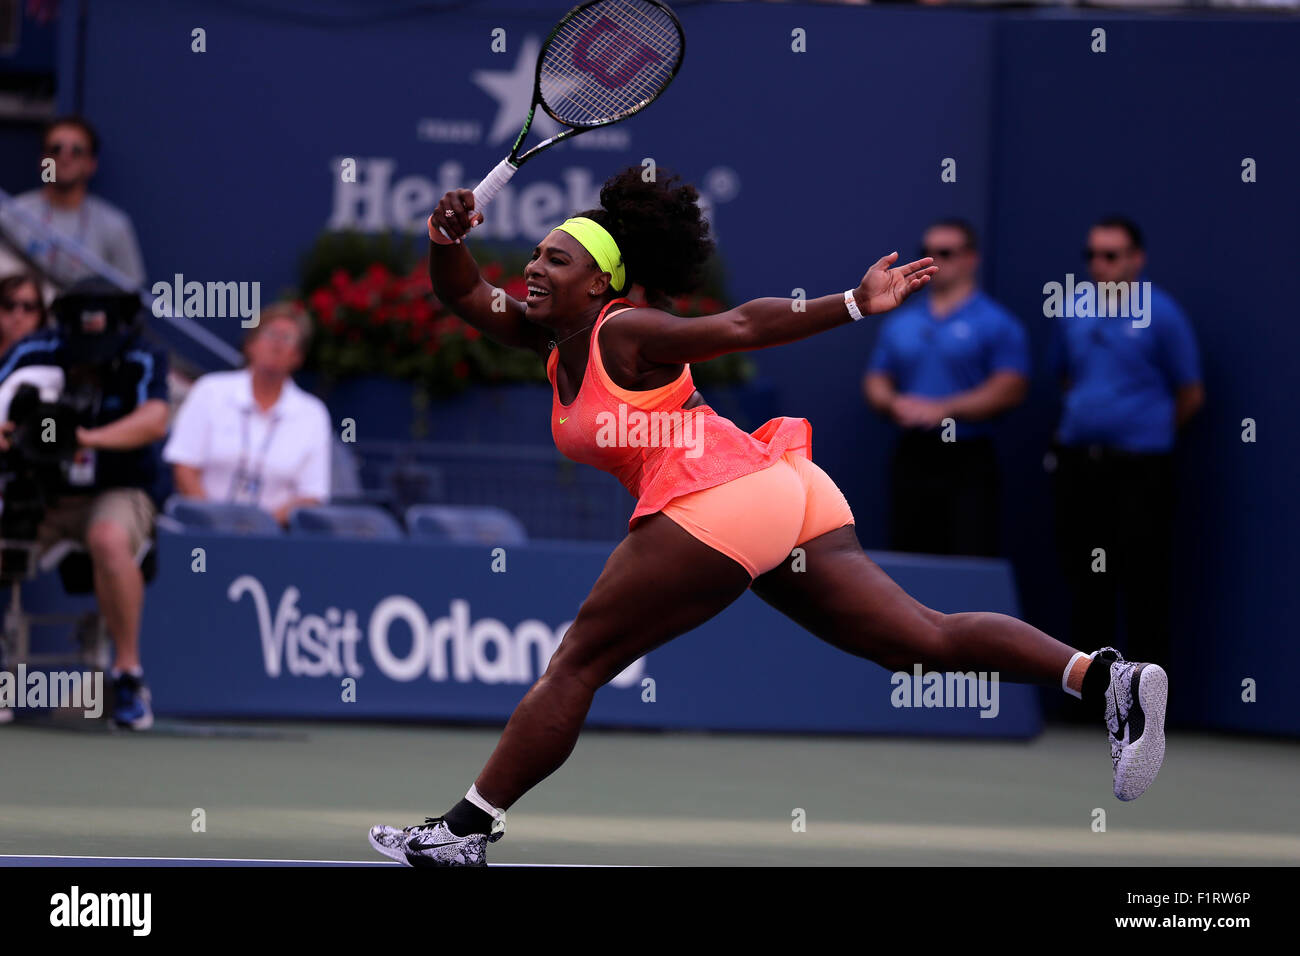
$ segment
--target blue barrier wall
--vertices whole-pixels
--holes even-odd
[[[1089,220],[1112,209],[1130,212],[1146,226],[1152,278],[1184,303],[1202,345],[1209,404],[1181,448],[1175,680],[1174,712],[1208,725],[1300,733],[1300,712],[1266,677],[1300,668],[1300,647],[1290,638],[1300,517],[1284,495],[1298,471],[1285,384],[1300,336],[1284,286],[1300,248],[1293,220],[1300,196],[1293,172],[1300,152],[1294,68],[1300,25],[1294,18],[869,8],[784,4],[707,4],[679,9],[689,37],[685,69],[660,103],[602,139],[584,136],[525,168],[485,228],[492,236],[529,241],[591,197],[604,175],[649,155],[699,184],[713,216],[736,297],[834,292],[852,284],[881,252],[912,250],[927,219],[954,212],[971,218],[986,238],[988,288],[1026,323],[1036,360],[1032,405],[1009,416],[998,438],[1008,478],[1006,533],[1030,620],[1064,637],[1064,605],[1052,550],[1048,490],[1039,462],[1056,414],[1054,384],[1046,372],[1041,285],[1080,268],[1079,252]],[[280,2],[264,6],[125,0],[89,6],[83,104],[107,137],[100,189],[134,214],[153,277],[262,281],[270,291],[291,283],[298,254],[325,225],[381,226],[418,219],[442,190],[477,179],[504,154],[525,106],[530,42],[541,40],[556,11],[515,3],[479,3],[440,12],[394,3]],[[886,464],[893,432],[862,407],[858,377],[875,335],[868,322],[757,356],[762,373],[780,390],[782,412],[812,419],[815,457],[843,485],[867,545],[886,542]],[[333,170],[340,157],[357,158],[362,182],[345,189]],[[1259,422],[1260,442],[1244,446],[1238,436],[1245,416]],[[1242,184],[1239,163],[1248,155],[1259,163],[1259,182]],[[1258,704],[1239,701],[1244,678],[1262,681]],[[507,53],[489,52],[491,29],[507,27]],[[940,161],[958,159],[958,182],[940,183]],[[190,30],[206,29],[208,53],[190,53]],[[806,30],[808,53],[789,52],[794,27]],[[1096,27],[1107,29],[1107,53],[1088,52]],[[235,321],[212,325],[234,339]]]
[[[506,572],[494,572],[491,548],[407,542],[324,542],[310,538],[264,538],[164,533],[160,538],[160,579],[146,605],[141,648],[158,713],[190,716],[373,717],[504,721],[538,675],[603,567],[612,546],[539,543],[508,548]],[[716,619],[641,659],[598,693],[589,719],[593,725],[695,729],[856,732],[1017,737],[1033,737],[1041,726],[1036,688],[1000,683],[994,704],[961,708],[895,708],[890,673],[820,642],[748,593]],[[884,567],[915,595],[947,611],[971,608],[1016,613],[1015,591],[1005,561],[876,555]],[[194,548],[204,548],[205,572],[191,571]],[[355,679],[355,701],[343,701],[344,678]],[[653,701],[648,700],[646,679],[653,680]]]

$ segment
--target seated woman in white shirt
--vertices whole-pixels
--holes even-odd
[[[240,370],[207,374],[198,379],[178,412],[162,457],[173,466],[177,491],[186,498],[253,504],[269,512],[284,526],[292,509],[328,501],[332,437],[328,412],[322,401],[298,388],[291,377],[303,362],[311,330],[309,316],[291,305],[276,304],[261,311],[260,321],[245,341],[246,366]]]

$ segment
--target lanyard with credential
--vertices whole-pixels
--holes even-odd
[[[280,420],[278,413],[271,417],[258,457],[256,470],[250,473],[247,469],[252,409],[246,407],[243,411],[241,453],[238,468],[233,477],[227,501],[235,502],[241,491],[251,497],[251,504],[258,505],[260,498],[263,472],[270,444]]]

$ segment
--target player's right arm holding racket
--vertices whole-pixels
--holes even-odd
[[[548,331],[524,319],[525,305],[483,279],[477,264],[463,241],[446,244],[431,241],[429,265],[434,294],[455,314],[490,338],[506,346],[526,349],[545,356],[550,338]],[[483,220],[482,214],[474,210],[474,193],[466,188],[446,193],[433,212],[432,219],[441,225],[444,233],[454,240],[460,239]]]
[[[473,190],[453,190],[445,195],[429,220],[431,277],[436,295],[461,318],[501,344],[547,354],[550,337],[546,330],[524,319],[525,306],[484,281],[461,239],[483,219],[482,211],[522,165],[554,145],[588,130],[614,125],[640,112],[663,93],[681,67],[686,40],[679,19],[661,0],[588,0],[568,12],[549,34],[539,53],[534,80],[532,104],[510,152]],[[566,128],[526,151],[522,149],[538,109]]]

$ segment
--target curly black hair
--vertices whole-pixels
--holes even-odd
[[[592,219],[609,231],[622,252],[627,278],[623,293],[634,283],[643,287],[648,303],[659,305],[669,297],[695,291],[702,282],[704,265],[712,256],[715,246],[709,235],[709,222],[702,217],[696,189],[661,167],[652,181],[644,180],[642,166],[631,166],[612,176],[603,184],[600,195],[601,208],[583,211],[577,214]]]

